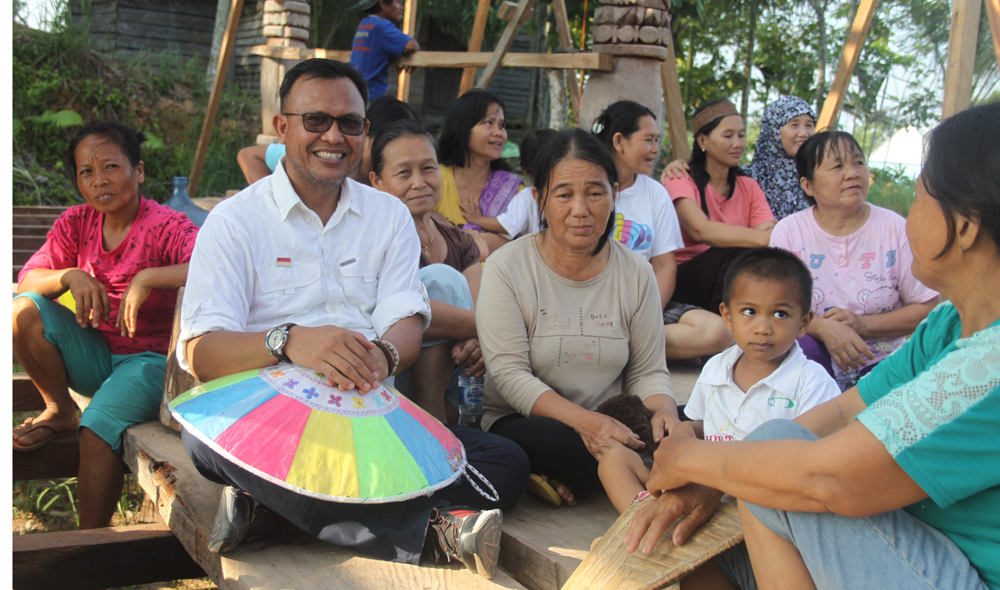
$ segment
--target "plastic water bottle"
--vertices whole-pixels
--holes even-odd
[[[458,379],[459,393],[459,424],[465,426],[472,426],[478,422],[482,414],[482,407],[484,384],[484,377],[474,377],[461,374]]]
[[[208,212],[194,204],[190,198],[187,191],[188,183],[187,177],[173,177],[173,181],[174,187],[172,197],[164,204],[175,210],[186,214],[194,225],[201,227],[207,218]]]

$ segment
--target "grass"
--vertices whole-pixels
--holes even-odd
[[[143,131],[149,137],[143,148],[146,178],[142,193],[163,203],[172,193],[172,176],[189,176],[209,97],[204,62],[196,59],[184,60],[178,54],[149,53],[125,61],[93,51],[88,33],[71,21],[65,0],[53,0],[51,33],[15,26],[13,33],[13,204],[18,205],[67,205],[81,202],[64,162],[66,146],[83,125],[98,119],[115,120]],[[247,185],[236,161],[237,150],[252,144],[260,128],[260,96],[230,84],[223,92],[199,186],[199,196],[223,196],[228,189],[242,189]]]

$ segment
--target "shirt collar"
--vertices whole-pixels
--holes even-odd
[[[803,363],[806,359],[797,341],[796,341],[785,358],[776,370],[759,382],[773,390],[780,391],[786,389],[785,376]],[[722,352],[720,361],[722,365],[721,370],[712,372],[708,375],[703,375],[703,383],[712,386],[723,386],[729,384],[732,380],[734,367],[743,352],[736,344]],[[797,372],[795,382],[797,384]]]
[[[283,221],[287,220],[288,215],[295,206],[299,205],[304,209],[308,209],[301,200],[292,186],[284,165],[285,157],[282,157],[271,176],[273,198]],[[336,225],[349,209],[360,216],[361,208],[355,193],[359,192],[358,185],[354,180],[347,178],[342,185],[340,198],[337,208],[328,225]]]

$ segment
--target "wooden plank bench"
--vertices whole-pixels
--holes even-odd
[[[12,255],[13,265],[13,276],[12,280],[16,282],[18,274],[26,261],[44,244],[48,232],[57,218],[65,211],[67,207],[43,207],[13,207],[12,227],[13,243]]]

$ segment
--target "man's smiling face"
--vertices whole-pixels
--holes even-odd
[[[337,121],[324,133],[307,132],[301,116],[280,116],[277,127],[279,138],[286,145],[285,169],[296,191],[333,191],[339,196],[339,188],[347,177],[361,164],[365,134],[354,136],[343,134]],[[300,114],[323,113],[337,117],[348,115],[365,117],[365,106],[360,93],[352,81],[345,77],[331,80],[316,78],[303,78],[296,80],[282,106],[282,112]]]

